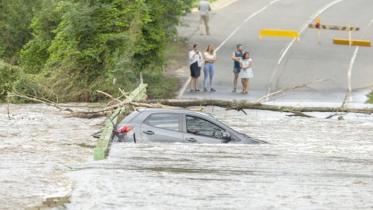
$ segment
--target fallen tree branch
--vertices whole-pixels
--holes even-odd
[[[121,101],[117,98],[115,98],[111,95],[105,92],[98,90],[96,90],[96,92],[104,95],[110,98],[114,101],[118,101],[116,102],[120,103],[123,101]]]
[[[317,79],[319,80],[315,80],[305,83],[291,87],[276,91],[272,93],[266,95],[258,99],[256,102],[259,103],[265,99],[266,98],[268,98],[275,95],[296,89],[303,88],[311,88],[309,87],[308,86],[308,85],[319,82],[326,81],[326,79]]]
[[[345,108],[335,107],[303,107],[283,106],[263,104],[257,102],[237,101],[210,100],[210,99],[203,100],[189,99],[167,99],[165,100],[154,100],[142,101],[139,103],[154,104],[159,104],[171,106],[177,106],[185,108],[191,106],[216,106],[223,107],[229,109],[241,110],[244,109],[251,109],[264,110],[286,112],[339,112],[356,113],[360,113],[369,114],[373,113],[373,108],[349,108],[343,107]]]
[[[8,96],[11,97],[15,97],[22,98],[27,100],[36,102],[48,105],[48,106],[52,106],[60,110],[61,111],[65,111],[74,112],[73,110],[69,108],[65,108],[61,107],[55,103],[52,103],[42,99],[34,97],[32,97],[25,95],[20,94],[11,92],[8,92]]]
[[[287,115],[287,116],[292,117],[293,116],[297,116],[309,118],[315,118],[313,116],[302,113],[304,112],[295,111],[290,112],[294,114],[291,115]]]

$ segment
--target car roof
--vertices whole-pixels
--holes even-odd
[[[138,111],[140,112],[157,113],[166,113],[164,112],[171,113],[188,114],[198,114],[208,117],[212,117],[208,114],[201,112],[194,111],[185,109],[176,109],[158,108],[139,108]]]

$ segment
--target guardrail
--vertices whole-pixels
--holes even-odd
[[[333,39],[333,44],[347,45],[364,46],[369,47],[371,46],[371,42],[366,40],[357,40],[341,39]]]
[[[296,38],[298,42],[300,42],[299,33],[298,31],[290,30],[282,30],[264,29],[260,29],[259,36],[259,41],[261,41],[263,36],[281,37],[283,37]]]
[[[109,150],[108,149],[112,140],[115,131],[114,130],[113,124],[115,125],[117,124],[120,117],[125,112],[128,107],[126,106],[122,106],[124,107],[118,107],[110,117],[106,120],[104,129],[103,130],[95,148],[94,149],[94,160],[100,160],[104,159]],[[131,92],[131,94],[127,97],[126,102],[128,103],[134,101],[146,100],[147,94],[146,95],[146,90],[147,84],[140,84],[135,90]]]

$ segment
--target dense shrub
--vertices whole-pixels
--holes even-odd
[[[26,76],[15,84],[17,89],[27,92],[29,87],[37,88],[37,92],[47,95],[49,91],[59,96],[60,101],[98,101],[101,97],[95,94],[95,90],[100,90],[112,93],[117,93],[118,87],[129,91],[139,84],[139,72],[144,72],[149,81],[162,82],[159,78],[165,64],[165,51],[169,42],[176,35],[176,27],[179,23],[179,18],[182,14],[184,9],[190,7],[192,0],[80,0],[38,0],[21,9],[27,14],[22,26],[13,25],[13,30],[3,33],[2,39],[14,31],[19,31],[22,42],[13,39],[12,43],[21,43],[10,50],[12,44],[0,50],[0,55],[9,60],[20,57],[20,64]],[[4,0],[1,4],[0,11],[9,8],[15,9],[23,0]],[[19,14],[11,14],[18,18]],[[7,21],[12,20],[9,16]]]
[[[0,61],[0,101],[5,101],[7,93],[7,92],[12,90],[12,86],[14,82],[18,79],[21,72],[20,68],[15,66],[13,66],[2,61]]]

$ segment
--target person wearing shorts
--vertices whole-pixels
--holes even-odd
[[[231,55],[234,62],[234,69],[233,67],[234,78],[233,83],[234,87],[232,92],[236,92],[238,79],[240,71],[241,71],[240,62],[243,56],[243,48],[241,44],[238,44],[237,47],[236,51],[231,54],[233,55]]]
[[[211,10],[211,6],[209,2],[210,1],[204,0],[199,3],[198,9],[200,12],[200,34],[203,35],[203,29],[205,25],[206,33],[208,35],[210,35],[209,18],[209,13]]]

